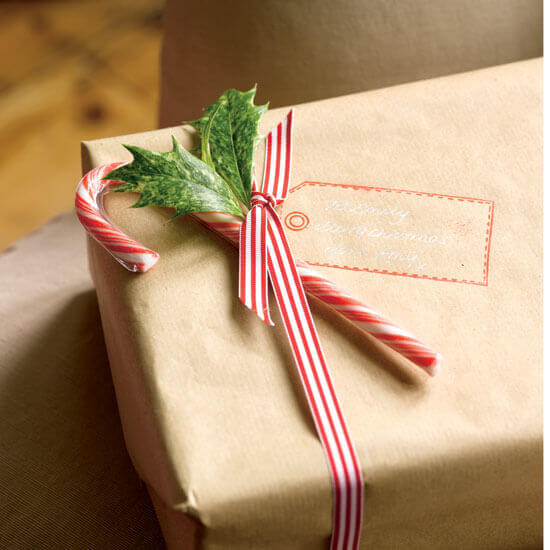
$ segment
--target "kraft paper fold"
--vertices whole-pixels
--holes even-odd
[[[311,305],[334,381],[363,466],[366,492],[362,548],[528,548],[541,544],[541,60],[536,60],[297,106],[291,187],[310,181],[481,199],[494,204],[486,285],[331,267],[317,269],[430,344],[446,358],[441,374],[432,380],[316,302]],[[190,548],[181,534],[191,523],[193,544],[208,549],[321,548],[329,539],[331,524],[331,489],[325,459],[314,430],[278,314],[273,307],[275,328],[269,329],[237,300],[237,260],[235,250],[188,217],[168,222],[172,212],[158,208],[128,209],[137,196],[114,194],[106,196],[106,211],[120,227],[162,256],[152,271],[139,275],[127,272],[92,240],[88,251],[127,445],[137,471],[151,488],[169,548]],[[477,209],[469,219],[459,205],[440,210],[437,203],[410,202],[407,194],[399,204],[424,227],[431,215],[439,232],[468,243],[448,252],[443,263],[437,249],[422,247],[423,258],[440,274],[472,268],[467,277],[481,277],[485,255]],[[84,169],[130,157],[120,144],[129,143],[168,151],[172,133],[188,148],[195,138],[188,127],[176,127],[149,133],[83,143]],[[316,231],[288,231],[292,248],[316,258],[330,253]],[[301,211],[327,208],[322,186],[311,192]],[[260,123],[267,132],[286,112],[282,109],[269,112]],[[282,209],[283,217],[290,212],[291,202]],[[423,243],[409,243],[413,253]]]

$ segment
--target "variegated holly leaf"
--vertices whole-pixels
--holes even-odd
[[[223,179],[210,167],[190,153],[173,137],[173,150],[168,152],[155,152],[146,150],[136,146],[127,145],[123,146],[130,151],[134,157],[133,161],[110,172],[104,179],[117,180],[125,183],[114,191],[117,192],[133,191],[140,193],[140,198],[132,207],[140,207],[151,205],[175,208],[175,217],[194,212],[223,212],[239,216],[243,215],[236,197]]]
[[[267,105],[258,106],[254,105],[256,87],[247,92],[243,92],[233,89],[228,90],[213,104],[207,107],[203,116],[199,120],[188,122],[200,133],[201,141],[201,159],[216,171],[229,185],[237,197],[245,205],[249,207],[252,187],[254,154],[260,139],[258,131],[258,124],[261,117],[267,110]]]

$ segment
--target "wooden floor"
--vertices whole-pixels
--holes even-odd
[[[60,212],[72,208],[75,188],[80,175],[80,141],[152,129],[157,126],[158,83],[162,1],[158,0],[77,0],[79,1],[1,2],[0,8],[0,250]]]

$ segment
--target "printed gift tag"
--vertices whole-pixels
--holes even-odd
[[[304,182],[290,190],[282,215],[291,244],[296,256],[313,265],[353,270],[486,286],[488,282],[489,258],[494,208],[493,201],[477,198],[453,196],[406,190],[312,182]]]

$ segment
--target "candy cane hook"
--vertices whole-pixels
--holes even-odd
[[[127,163],[117,162],[98,167],[86,174],[79,183],[76,194],[75,205],[77,216],[84,227],[93,238],[102,246],[120,263],[127,269],[134,272],[146,272],[154,266],[159,258],[159,254],[145,247],[125,234],[109,220],[103,208],[103,195],[111,189],[120,185],[121,182],[101,179],[113,170]]]

